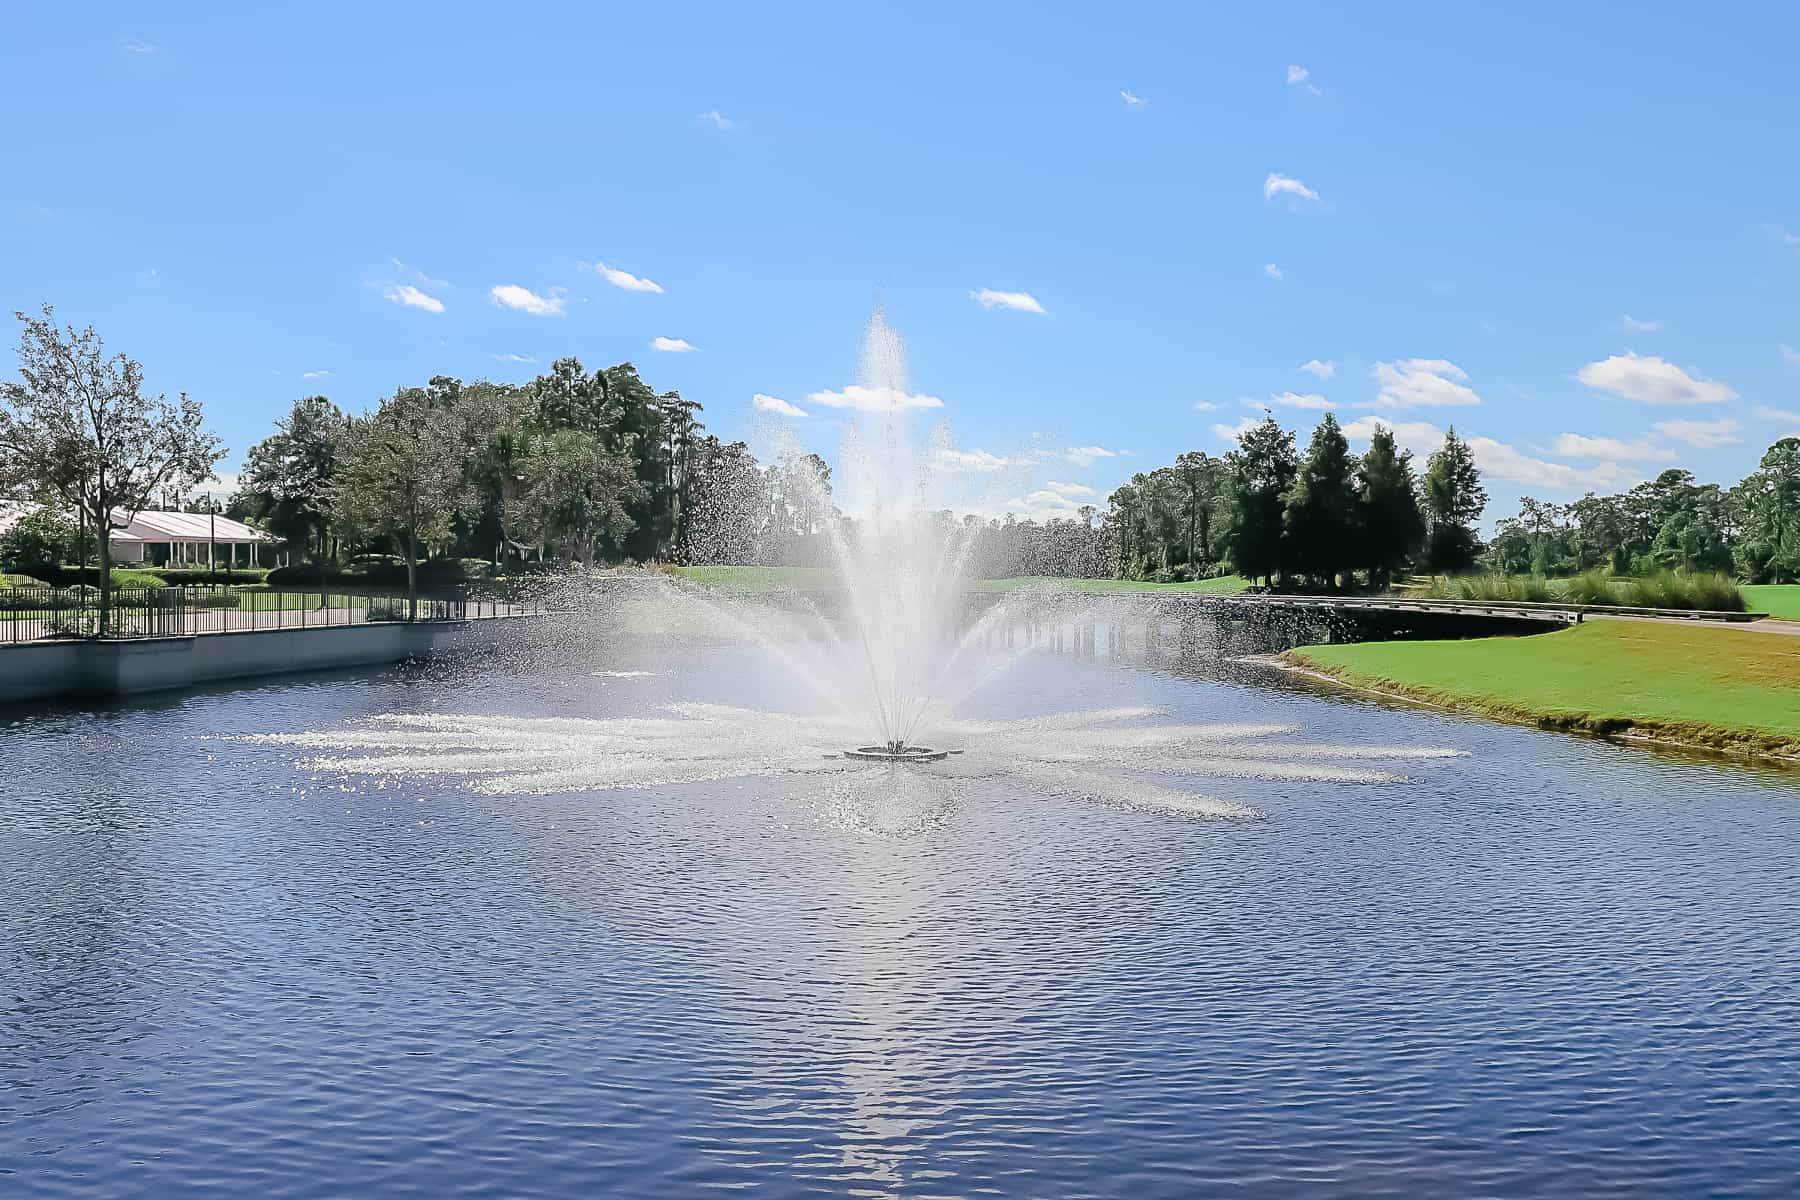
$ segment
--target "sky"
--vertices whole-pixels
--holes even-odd
[[[954,432],[943,466],[980,479],[989,504],[1040,517],[1067,511],[1188,450],[1226,451],[1239,424],[1271,410],[1301,438],[1329,407],[1361,444],[1377,419],[1423,455],[1450,425],[1473,440],[1499,517],[1524,493],[1557,500],[1624,488],[1672,464],[1735,483],[1775,438],[1800,431],[1800,76],[1800,8],[1790,5],[1239,6],[958,4],[396,6],[27,5],[12,7],[0,45],[0,99],[11,116],[0,183],[0,308],[36,311],[43,303],[143,362],[151,387],[198,397],[236,464],[301,395],[323,393],[354,412],[437,374],[521,382],[567,354],[593,366],[631,360],[652,386],[700,401],[709,429],[766,449],[777,423],[829,458],[855,404],[915,403]],[[878,304],[906,339],[911,375],[903,396],[855,393],[862,328]]]

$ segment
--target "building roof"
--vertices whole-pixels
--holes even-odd
[[[111,539],[120,541],[169,542],[269,543],[278,540],[271,535],[225,516],[173,511],[145,510],[137,514],[123,530],[115,530]],[[115,514],[116,521],[125,514]]]

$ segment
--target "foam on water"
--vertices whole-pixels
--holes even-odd
[[[388,714],[335,730],[246,735],[239,739],[308,751],[302,767],[351,779],[457,779],[478,793],[529,795],[678,785],[734,778],[789,776],[801,796],[842,804],[848,779],[861,794],[891,796],[900,788],[928,809],[954,801],[965,779],[1015,780],[1031,792],[1204,817],[1249,818],[1261,815],[1252,805],[1192,788],[1189,781],[1265,780],[1341,784],[1395,784],[1405,778],[1393,770],[1347,765],[1347,761],[1389,763],[1450,757],[1462,752],[1429,747],[1332,745],[1285,740],[1295,726],[1263,724],[1167,724],[1158,709],[1131,707],[1068,712],[1008,721],[942,721],[938,734],[965,753],[940,762],[882,765],[837,757],[838,748],[859,732],[853,717],[805,716],[717,704],[672,703],[652,715],[620,718],[510,717],[469,714]]]

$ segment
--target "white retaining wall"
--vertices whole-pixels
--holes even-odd
[[[0,647],[0,704],[81,696],[115,696],[174,689],[221,680],[390,663],[426,657],[449,646],[490,646],[512,619],[496,618],[473,622],[383,623],[335,627],[231,632],[111,642],[50,641]]]

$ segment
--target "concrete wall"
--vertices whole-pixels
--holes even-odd
[[[396,663],[407,659],[428,657],[450,647],[479,649],[493,644],[513,618],[457,623],[383,623],[323,628],[234,632],[112,642],[58,641],[0,647],[0,704],[69,697],[126,695],[183,688],[199,683],[318,670]]]

